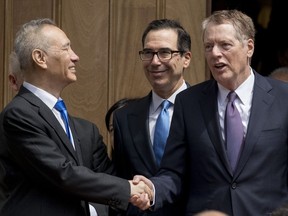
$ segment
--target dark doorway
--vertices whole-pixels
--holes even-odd
[[[250,16],[253,20],[256,28],[255,47],[255,51],[252,60],[251,65],[256,71],[265,76],[269,75],[276,68],[283,66],[288,66],[288,0],[212,0],[212,11],[226,9],[238,9]]]

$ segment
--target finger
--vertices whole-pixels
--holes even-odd
[[[138,195],[134,195],[131,197],[130,198],[129,202],[133,204],[134,205],[138,204],[137,203],[138,198],[139,200],[139,196]]]
[[[147,200],[146,205],[144,210],[145,210],[151,207],[150,202],[150,200],[147,193],[145,199]]]
[[[146,184],[144,190],[150,200],[153,200],[153,193],[154,195],[153,190],[148,186]]]
[[[139,175],[135,175],[133,178],[132,182],[135,184],[138,184],[140,180],[140,179]]]
[[[148,198],[148,194],[141,194],[139,198],[137,200],[137,205],[139,209],[144,210],[148,209],[150,206],[150,200]]]

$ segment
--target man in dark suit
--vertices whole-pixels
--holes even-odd
[[[288,110],[288,87],[286,83],[261,76],[249,66],[254,50],[254,38],[255,32],[252,20],[247,16],[236,10],[216,11],[203,21],[203,39],[206,59],[214,79],[195,85],[177,95],[170,132],[160,170],[155,178],[151,178],[155,188],[155,198],[154,209],[161,207],[165,202],[169,202],[183,190],[188,192],[185,214],[191,216],[203,210],[217,210],[232,216],[259,216],[270,215],[272,211],[286,201],[288,197]],[[229,129],[231,129],[229,113],[232,104],[234,114],[238,116],[241,126],[231,134]],[[237,97],[233,102],[228,102],[227,95],[236,93]],[[240,131],[242,136],[232,142],[232,141]],[[232,146],[239,143],[240,152],[236,153],[237,146]],[[188,185],[182,185],[183,178],[187,181]],[[136,175],[135,181],[144,178]],[[234,150],[234,155],[231,154],[230,150]]]
[[[161,110],[161,104],[164,100],[168,100],[171,104],[168,110],[171,119],[173,112],[173,106],[176,95],[181,91],[187,88],[187,84],[184,80],[183,76],[185,68],[189,67],[191,56],[191,40],[189,35],[183,27],[175,20],[162,19],[153,21],[148,25],[143,34],[142,39],[143,50],[139,52],[147,79],[152,87],[152,91],[145,97],[128,102],[128,105],[115,111],[113,116],[114,122],[114,150],[112,155],[112,159],[115,165],[118,176],[128,179],[132,179],[134,175],[141,174],[150,177],[154,176],[157,172],[159,168],[159,164],[157,163],[153,149],[156,120]],[[171,205],[154,212],[143,212],[132,206],[125,212],[121,215],[155,215],[159,216],[180,215],[181,209],[175,205]]]
[[[113,173],[113,167],[107,156],[106,147],[96,126],[88,121],[68,116],[68,123],[63,121],[57,107],[61,92],[67,85],[76,81],[76,69],[75,64],[80,60],[71,48],[69,40],[64,32],[60,29],[49,19],[40,19],[31,21],[23,25],[16,35],[14,47],[23,74],[24,82],[15,98],[5,107],[0,116],[0,187],[1,193],[0,216],[52,216],[82,216],[89,215],[94,210],[87,202],[95,202],[109,205],[116,208],[126,209],[131,195],[138,195],[149,191],[143,182],[139,185],[134,185],[129,181],[103,173]]]

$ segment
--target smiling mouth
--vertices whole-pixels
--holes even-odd
[[[76,67],[75,66],[71,66],[70,68],[69,66],[69,70],[74,70],[72,71],[76,72]]]
[[[157,70],[159,71],[153,70],[149,70],[150,73],[162,73],[167,71],[165,70],[160,70],[162,71]]]

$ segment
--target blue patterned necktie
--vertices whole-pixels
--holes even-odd
[[[233,171],[234,172],[236,165],[238,161],[239,153],[241,149],[242,144],[244,135],[243,127],[240,115],[234,103],[235,98],[236,100],[237,94],[233,91],[227,95],[228,100],[225,117],[226,138],[227,152],[228,158],[230,162],[231,167]]]
[[[64,123],[66,129],[66,133],[70,141],[72,140],[69,128],[68,115],[67,110],[65,104],[63,100],[58,100],[54,107],[56,110],[60,112],[62,119]]]
[[[169,131],[170,125],[169,114],[168,109],[171,103],[167,100],[164,100],[161,105],[162,109],[157,119],[155,127],[154,137],[153,148],[157,164],[159,165],[161,161],[166,143]]]

